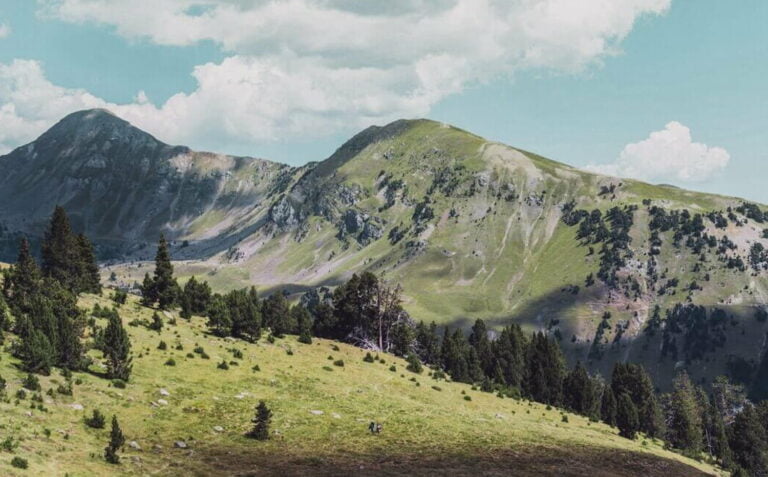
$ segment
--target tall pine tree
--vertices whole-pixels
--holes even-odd
[[[120,316],[116,310],[111,310],[108,324],[104,332],[103,341],[103,352],[107,361],[107,368],[109,377],[113,379],[120,379],[126,382],[129,378],[132,370],[132,359],[130,355],[131,344],[130,339],[122,323]]]

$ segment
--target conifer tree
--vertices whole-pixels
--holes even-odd
[[[157,301],[160,309],[168,309],[174,306],[178,299],[179,287],[173,276],[173,268],[168,244],[164,236],[161,235],[158,246],[155,262],[155,269],[152,282],[154,286]]]
[[[51,367],[55,364],[55,351],[47,336],[39,330],[32,328],[22,339],[19,352],[19,356],[22,361],[24,369],[29,372],[38,373],[46,375],[50,374]]]
[[[559,405],[562,399],[563,380],[565,375],[565,361],[558,344],[543,333],[534,333],[527,349],[526,360],[526,373],[524,385],[524,390],[532,399],[546,404]]]
[[[502,330],[498,339],[493,343],[494,353],[496,359],[503,374],[503,383],[510,387],[521,389],[525,377],[526,363],[526,353],[527,343],[526,338],[518,324],[512,324]]]
[[[477,319],[471,330],[468,340],[469,344],[474,347],[483,373],[488,376],[492,375],[495,367],[495,361],[490,341],[488,335],[488,330],[484,320]]]
[[[76,261],[76,272],[78,279],[77,292],[82,292],[100,294],[102,289],[98,265],[95,256],[93,246],[89,239],[83,234],[79,234],[75,240],[75,250],[77,254]]]
[[[125,442],[125,438],[119,425],[117,417],[113,415],[111,426],[110,440],[107,446],[106,445],[104,454],[106,462],[113,464],[119,464],[120,460],[118,452],[123,446]]]
[[[586,416],[596,416],[599,407],[598,386],[589,375],[581,362],[577,362],[576,366],[569,372],[565,379],[563,387],[563,402],[566,407],[576,413]]]
[[[224,297],[217,293],[212,297],[211,302],[208,308],[208,322],[207,324],[212,333],[217,336],[222,337],[230,336],[232,332],[232,320],[230,316],[230,312]]]
[[[668,442],[676,448],[683,450],[686,454],[694,456],[700,452],[703,441],[701,415],[698,405],[695,387],[686,373],[682,372],[673,380],[673,390],[670,401],[667,438]]]
[[[610,386],[606,386],[603,391],[601,402],[601,420],[610,426],[615,427],[617,424],[617,404],[615,396]]]
[[[66,213],[62,206],[56,206],[45,233],[41,248],[42,260],[41,268],[44,275],[58,281],[69,290],[75,290],[77,277],[74,273],[73,267],[76,257],[72,229]]]
[[[256,341],[260,338],[262,330],[262,315],[258,298],[255,293],[250,293],[245,289],[231,291],[224,297],[230,321],[230,334],[235,337],[252,341]],[[291,320],[286,318],[282,323],[289,324]]]
[[[765,430],[759,421],[758,415],[752,404],[747,404],[742,411],[735,418],[728,431],[730,448],[732,452],[734,462],[752,476],[768,475],[768,447]]]
[[[616,419],[619,430],[621,436],[630,439],[634,439],[639,429],[639,421],[637,409],[631,397],[626,393],[622,393],[617,400],[617,408]]]
[[[29,311],[30,302],[32,296],[39,292],[41,276],[41,272],[31,254],[29,243],[26,238],[22,238],[16,263],[6,274],[4,282],[4,291],[8,304],[12,308],[14,315],[18,316]]]
[[[145,273],[145,275],[140,289],[142,296],[141,303],[145,306],[149,307],[153,305],[158,300],[158,296],[154,280],[150,277],[149,273]]]
[[[307,344],[312,344],[312,338],[311,332],[312,328],[312,319],[310,314],[304,306],[298,304],[292,307],[291,312],[293,318],[297,325],[297,331],[299,335],[298,341]]]
[[[104,349],[102,350],[107,360],[107,366],[108,374],[111,379],[120,379],[126,382],[129,378],[132,370],[130,351],[131,345],[129,337],[116,310],[112,310],[109,319],[108,324],[104,332],[103,341]]]
[[[423,362],[430,364],[438,364],[439,360],[440,347],[440,343],[435,322],[431,322],[428,327],[424,322],[420,322],[417,326],[416,333],[417,352]]]
[[[262,302],[261,311],[264,326],[268,327],[273,335],[277,337],[281,337],[286,333],[290,332],[289,323],[289,315],[290,313],[289,304],[281,290],[274,293]]]
[[[148,328],[159,333],[162,331],[163,327],[163,323],[162,319],[158,313],[154,312],[152,316],[152,320],[149,324]]]
[[[254,425],[253,429],[246,436],[259,440],[265,440],[269,439],[269,431],[271,423],[272,413],[263,400],[261,400],[256,409],[256,413],[255,417],[252,421]]]

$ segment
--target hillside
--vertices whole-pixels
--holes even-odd
[[[104,111],[75,113],[34,142],[0,159],[0,171],[14,171],[13,183],[25,183],[27,194],[2,193],[0,215],[10,245],[19,233],[40,235],[40,224],[56,203],[61,203],[96,242],[105,262],[103,277],[129,289],[143,277],[154,249],[150,244],[161,230],[173,239],[178,274],[199,276],[221,290],[254,285],[265,295],[283,288],[297,296],[311,289],[335,286],[357,272],[369,270],[403,286],[407,309],[415,319],[466,327],[479,317],[496,327],[515,320],[530,330],[544,329],[558,336],[571,361],[587,362],[592,370],[606,372],[616,360],[644,362],[664,389],[675,372],[686,367],[694,379],[705,383],[719,374],[739,375],[746,385],[763,350],[766,320],[761,319],[768,298],[765,207],[735,199],[591,174],[506,145],[491,142],[451,126],[427,120],[400,121],[360,132],[324,161],[293,168],[265,161],[191,152],[187,148],[166,146]],[[144,155],[152,166],[125,189],[117,168],[123,161],[135,169]],[[84,179],[67,164],[77,164],[80,171],[96,157],[115,162],[98,170],[94,179]],[[126,147],[113,149],[112,126]],[[136,187],[145,187],[146,195],[130,195]],[[51,190],[39,199],[34,190]]]
[[[429,472],[444,475],[500,475],[501,469],[514,469],[515,475],[585,475],[608,476],[716,475],[715,469],[664,450],[659,442],[640,438],[634,441],[618,437],[616,430],[569,413],[565,423],[559,410],[472,390],[468,385],[435,380],[425,372],[419,376],[405,370],[404,361],[382,353],[383,362],[365,363],[361,349],[323,340],[305,346],[290,336],[270,344],[265,338],[255,344],[207,336],[202,318],[169,324],[169,314],[165,314],[166,327],[159,333],[140,326],[127,326],[134,347],[133,375],[126,389],[116,388],[98,375],[104,371],[97,363],[87,372],[74,373],[72,397],[55,391],[65,381],[58,373],[41,378],[43,402],[35,402],[31,391],[21,401],[16,397],[24,374],[16,368],[17,361],[3,349],[0,361],[0,375],[7,380],[7,399],[0,403],[0,412],[4,417],[0,438],[15,436],[0,454],[0,472],[4,475],[336,475],[363,472],[371,476]],[[127,441],[119,468],[108,464],[101,458],[109,431],[87,428],[82,419],[98,408],[108,417],[117,414]],[[244,438],[258,400],[265,399],[274,411],[272,440],[263,443]],[[137,319],[148,319],[153,311],[139,306],[134,296],[119,310],[126,325]],[[80,299],[80,307],[111,306],[111,300],[88,294]],[[13,454],[29,460],[29,469],[21,471],[8,465]],[[373,436],[366,429],[371,419],[384,424],[383,433]],[[228,370],[216,369],[222,360],[231,362]],[[99,364],[102,354],[91,350],[90,354]],[[168,350],[156,349],[161,340],[168,344]],[[235,358],[232,349],[240,350],[243,358]],[[186,448],[175,447],[177,441],[185,442]],[[331,364],[342,358],[344,367]],[[164,365],[172,357],[176,366]]]

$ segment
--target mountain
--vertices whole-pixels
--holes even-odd
[[[149,242],[155,242],[162,231],[175,236],[186,234],[208,218],[211,212],[227,217],[214,222],[219,227],[248,215],[253,204],[261,201],[274,181],[286,167],[269,161],[192,151],[187,147],[167,145],[105,110],[88,110],[74,113],[66,117],[32,143],[21,147],[0,159],[0,216],[6,229],[39,234],[53,207],[59,203],[68,210],[75,225],[95,238],[100,245],[103,257],[122,255]],[[198,238],[217,235],[216,229],[209,229]]]
[[[466,327],[479,317],[498,327],[513,320],[557,336],[571,361],[580,361],[605,374],[617,359],[643,362],[664,388],[681,367],[702,383],[724,373],[748,385],[763,352],[768,296],[767,208],[742,200],[593,174],[429,120],[402,120],[361,131],[325,160],[296,168],[258,159],[224,156],[165,145],[105,111],[85,111],[68,116],[36,141],[0,158],[0,219],[5,225],[6,244],[19,233],[40,236],[42,224],[56,203],[63,204],[99,247],[106,277],[114,273],[118,284],[130,286],[142,277],[160,231],[171,237],[179,275],[197,275],[220,289],[256,285],[265,294],[284,288],[294,294],[336,285],[356,272],[370,270],[404,286],[405,307],[416,319]]]

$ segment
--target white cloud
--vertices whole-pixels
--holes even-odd
[[[8,25],[4,23],[0,23],[0,39],[4,38],[10,35],[11,33],[11,29]]]
[[[711,178],[726,168],[731,156],[725,149],[718,147],[710,147],[705,144],[693,142],[690,129],[679,122],[671,121],[660,131],[652,132],[646,140],[626,145],[614,163],[603,165],[589,165],[587,169],[600,173],[649,181],[674,182],[700,182]]]
[[[167,141],[201,147],[218,147],[223,144],[253,145],[263,141],[321,135],[396,119],[427,115],[434,104],[474,83],[532,68],[578,73],[614,54],[639,17],[646,14],[663,14],[672,0],[394,0],[386,2],[359,2],[352,0],[104,0],[41,0],[44,15],[75,23],[86,22],[111,26],[122,36],[167,45],[185,46],[208,40],[217,43],[229,56],[220,63],[195,67],[196,91],[175,95],[162,104],[153,104],[140,92],[133,104],[113,105],[112,110]],[[36,121],[59,119],[60,107],[32,116],[17,111],[25,107],[15,101],[35,102],[36,91],[16,82],[15,99],[9,100],[0,93],[0,105],[16,106],[16,115],[27,130],[36,129]],[[44,91],[60,91],[63,102],[74,102],[88,93],[60,88],[47,82]],[[45,81],[42,71],[36,81]]]

